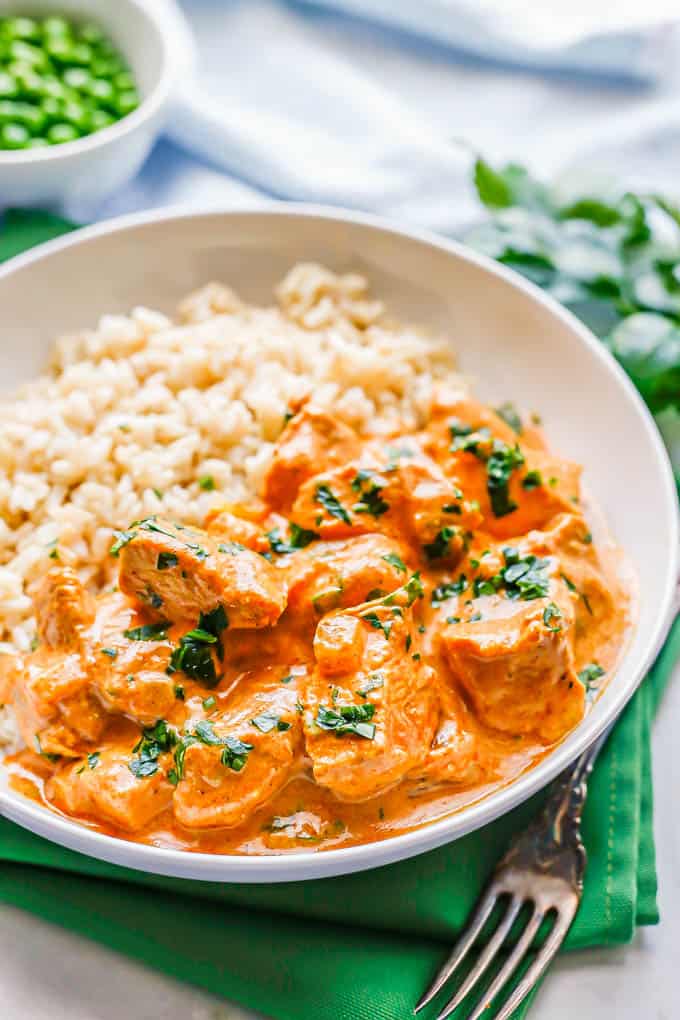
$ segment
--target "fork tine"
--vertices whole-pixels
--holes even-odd
[[[480,955],[476,963],[463,982],[455,995],[438,1015],[436,1020],[445,1020],[457,1008],[480,978],[486,971],[488,966],[505,939],[523,904],[522,900],[513,895],[507,910],[498,927]]]
[[[537,983],[557,952],[567,933],[578,907],[578,902],[574,902],[568,909],[559,913],[553,930],[542,946],[533,962],[522,979],[496,1016],[495,1020],[509,1020],[513,1012]]]
[[[545,916],[543,912],[537,908],[530,918],[524,931],[506,960],[503,966],[480,999],[468,1020],[478,1020],[489,1006],[510,978],[528,950]]]
[[[481,931],[497,900],[497,894],[493,889],[489,889],[478,905],[468,924],[455,944],[450,955],[440,969],[432,983],[420,999],[414,1009],[414,1015],[422,1009],[434,998],[456,969]]]

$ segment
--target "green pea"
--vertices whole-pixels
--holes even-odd
[[[44,86],[42,76],[37,73],[30,65],[15,62],[8,65],[7,70],[15,79],[17,86],[17,95],[23,98],[29,97],[34,98],[42,95]]]
[[[90,65],[93,57],[92,48],[86,43],[75,43],[70,48],[69,58],[66,62],[72,65],[85,66]]]
[[[60,64],[71,63],[70,58],[73,48],[73,44],[69,37],[60,35],[54,35],[46,39],[45,50],[48,56],[53,60]]]
[[[7,123],[0,126],[0,148],[9,149],[21,149],[26,147],[30,140],[30,135],[27,129],[23,125],[14,123]]]
[[[129,71],[121,71],[113,77],[113,83],[116,89],[120,91],[136,90],[136,82],[133,74]]]
[[[125,116],[135,110],[139,104],[139,97],[137,92],[133,90],[119,93],[115,102],[115,108],[121,117]]]
[[[40,28],[38,24],[34,19],[26,17],[13,17],[4,19],[0,23],[0,34],[13,39],[20,39],[32,41],[40,39]]]
[[[103,31],[96,24],[90,23],[85,23],[80,28],[78,32],[79,38],[85,42],[93,46],[100,46],[107,41]]]
[[[12,75],[5,71],[0,71],[0,98],[12,98],[18,96],[18,88],[16,80]]]
[[[55,123],[63,120],[63,111],[64,103],[53,97],[47,97],[41,101],[41,108],[49,124]]]
[[[37,134],[44,128],[46,121],[45,113],[38,107],[32,104],[11,100],[2,100],[0,104],[0,123],[16,123],[26,127],[33,133]]]
[[[96,109],[91,112],[90,116],[92,131],[98,131],[115,123],[116,121],[115,117],[106,111],[100,109]]]
[[[63,80],[64,84],[75,90],[82,91],[86,91],[92,81],[90,73],[82,67],[70,67],[63,72]]]
[[[88,89],[88,94],[99,103],[105,106],[115,106],[116,98],[116,94],[111,82],[105,79],[93,79]]]
[[[43,77],[42,82],[42,95],[48,97],[65,101],[68,99],[77,99],[78,95],[76,91],[66,87],[64,83],[57,78],[47,77]]]
[[[49,127],[46,133],[46,138],[50,144],[61,144],[77,140],[79,136],[77,129],[70,123],[61,122],[53,124]]]
[[[64,121],[73,125],[77,128],[79,133],[87,133],[90,129],[90,115],[85,106],[76,102],[70,101],[63,104],[62,108]]]
[[[43,50],[22,40],[15,40],[8,46],[8,55],[11,60],[28,64],[35,68],[45,69],[47,65],[47,59]]]
[[[31,137],[26,146],[28,148],[40,148],[49,147],[49,142],[45,138],[41,137]]]
[[[113,57],[101,57],[98,55],[93,58],[91,66],[91,71],[94,78],[111,78],[125,69],[121,60]]]
[[[51,16],[46,18],[42,23],[43,32],[45,36],[60,37],[70,37],[71,33],[71,26],[65,18],[57,16]]]

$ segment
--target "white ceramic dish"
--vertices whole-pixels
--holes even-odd
[[[0,16],[25,13],[40,16],[58,14],[90,20],[102,26],[127,60],[138,82],[141,102],[137,110],[109,127],[70,143],[38,149],[0,152],[0,206],[64,204],[72,200],[95,201],[103,198],[121,186],[136,173],[162,129],[175,84],[193,63],[193,49],[186,25],[175,7],[164,0],[0,0]]]
[[[247,300],[269,301],[273,285],[296,260],[319,260],[337,270],[360,269],[396,315],[449,334],[458,352],[462,369],[480,378],[479,395],[490,400],[510,399],[543,415],[548,435],[558,450],[585,465],[587,483],[638,574],[641,606],[639,625],[616,675],[583,723],[540,764],[507,787],[440,822],[383,842],[325,852],[263,857],[198,854],[144,846],[101,835],[55,815],[8,789],[5,777],[0,777],[0,812],[30,830],[78,851],[132,868],[170,875],[217,881],[273,882],[330,876],[378,866],[432,849],[491,821],[540,789],[593,741],[624,707],[659,649],[671,620],[678,569],[678,515],[673,475],[656,428],[632,385],[599,342],[571,316],[522,278],[459,245],[422,234],[401,232],[369,216],[310,207],[273,205],[251,211],[163,212],[111,221],[44,245],[0,268],[0,333],[1,385],[9,388],[41,371],[53,335],[94,323],[102,312],[127,311],[137,303],[170,311],[183,294],[213,278],[230,282]]]

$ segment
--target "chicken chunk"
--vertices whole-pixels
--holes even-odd
[[[246,821],[287,783],[300,757],[301,743],[300,716],[296,708],[297,692],[293,683],[281,684],[281,670],[264,669],[243,675],[226,708],[207,720],[195,720],[183,753],[181,776],[174,797],[174,814],[179,823],[188,828],[234,827]]]
[[[452,783],[462,786],[472,786],[491,781],[497,775],[500,763],[500,755],[492,740],[482,731],[461,697],[450,683],[440,681],[437,686],[439,705],[439,718],[431,746],[426,757],[412,772],[410,778],[417,780],[420,788],[427,788],[442,783]]]
[[[286,592],[281,578],[267,560],[248,549],[221,543],[204,531],[181,527],[163,520],[149,519],[133,526],[120,553],[119,585],[121,590],[165,618],[196,620],[201,613],[208,613],[221,605],[226,611],[230,626],[242,628],[268,627],[276,622],[286,606]]]
[[[475,601],[482,619],[461,622],[441,629],[442,649],[455,678],[467,692],[478,716],[484,724],[506,733],[537,736],[543,741],[552,742],[560,738],[582,718],[584,707],[584,689],[574,670],[573,643],[574,609],[571,594],[561,580],[552,579],[548,597],[524,601],[499,595],[484,596]]]
[[[69,814],[88,817],[111,824],[129,832],[138,832],[151,822],[159,813],[168,808],[172,800],[173,787],[160,767],[151,775],[135,776],[130,767],[132,754],[130,749],[111,747],[92,755],[87,759],[69,764],[61,769],[47,782],[46,794],[55,805]]]
[[[105,714],[89,689],[89,664],[85,636],[94,616],[94,602],[87,594],[75,573],[66,568],[55,568],[46,575],[35,597],[35,607],[40,640],[37,650],[17,664],[14,685],[13,704],[19,729],[26,744],[45,753],[71,756],[82,753],[84,744],[96,740],[102,733],[106,722]]]
[[[359,444],[357,433],[325,411],[307,405],[287,423],[274,449],[271,461],[263,479],[263,495],[266,501],[276,509],[285,511],[291,506],[301,485],[318,471],[319,465],[323,463],[329,467],[340,465],[355,453]]]
[[[96,618],[88,636],[90,669],[92,689],[108,712],[123,714],[145,726],[167,716],[175,701],[175,679],[168,674],[167,670],[174,644],[167,635],[155,633],[152,640],[135,640],[128,638],[126,634],[142,633],[145,621],[124,596],[117,592],[98,598]]]
[[[317,664],[305,687],[303,698],[305,706],[304,725],[307,752],[312,759],[315,780],[342,800],[359,801],[375,796],[396,784],[428,754],[438,714],[432,686],[433,671],[421,661],[419,636],[412,609],[390,596],[386,599],[327,615],[318,625],[314,643]]]
[[[65,651],[77,650],[81,648],[83,630],[91,624],[94,618],[94,599],[86,592],[75,571],[65,567],[55,567],[46,574],[34,597],[34,604],[39,640],[50,648]]]
[[[288,611],[297,617],[310,613],[315,616],[334,609],[355,605],[375,597],[375,593],[389,593],[402,585],[407,575],[407,566],[403,557],[408,555],[403,546],[379,534],[371,534],[334,542],[316,542],[292,556],[285,565],[288,587]]]

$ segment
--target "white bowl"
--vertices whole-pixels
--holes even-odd
[[[541,414],[555,448],[585,465],[585,480],[638,573],[641,608],[638,627],[617,673],[582,724],[534,768],[503,789],[441,821],[382,842],[342,849],[280,856],[210,855],[143,846],[93,832],[12,792],[0,776],[0,812],[21,825],[56,842],[107,861],[150,872],[217,881],[273,882],[330,876],[378,866],[432,849],[491,821],[540,789],[588,746],[622,709],[655,657],[670,624],[678,572],[678,520],[675,487],[667,456],[651,417],[623,371],[590,332],[548,297],[517,275],[455,243],[394,228],[369,216],[305,206],[271,206],[255,210],[155,213],[107,222],[44,245],[0,268],[2,386],[13,386],[41,371],[53,335],[95,323],[101,312],[125,312],[138,303],[170,312],[182,295],[211,279],[225,280],[248,300],[269,302],[273,286],[296,260],[318,260],[337,270],[363,271],[396,315],[447,333],[458,352],[462,369],[479,378],[479,395],[493,402],[508,398]]]
[[[128,62],[137,80],[141,101],[137,109],[111,126],[70,143],[28,150],[0,151],[0,205],[57,205],[74,199],[94,201],[104,198],[135,175],[162,129],[174,88],[180,75],[188,70],[193,60],[193,50],[185,24],[175,8],[159,0],[0,0],[0,16],[26,13],[37,16],[56,14],[87,19],[100,25]]]

